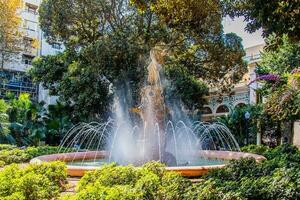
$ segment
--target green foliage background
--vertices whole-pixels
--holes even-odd
[[[220,1],[216,0],[212,1],[157,1],[89,0],[85,1],[47,0],[42,3],[39,10],[41,26],[49,42],[60,41],[67,47],[64,52],[56,56],[49,56],[38,58],[34,63],[30,73],[35,80],[43,83],[46,88],[50,89],[51,93],[59,96],[62,102],[72,106],[74,114],[89,121],[93,119],[105,119],[110,114],[112,98],[118,94],[124,99],[129,108],[138,106],[140,102],[140,88],[146,83],[146,67],[149,62],[149,53],[151,49],[156,48],[167,52],[163,68],[166,76],[170,82],[165,92],[170,101],[176,96],[191,109],[201,109],[204,102],[203,96],[207,94],[206,84],[218,85],[228,89],[234,83],[238,82],[246,70],[246,65],[242,59],[245,53],[241,44],[241,39],[234,34],[224,34],[222,28],[222,11]]]
[[[19,146],[39,145],[40,141],[46,141],[47,144],[58,145],[61,139],[64,135],[78,120],[70,114],[72,110],[70,107],[60,103],[50,106],[47,110],[42,103],[33,102],[30,98],[29,94],[23,93],[18,98],[14,98],[11,94],[8,94],[8,101],[0,100],[0,143],[4,143],[15,144]]]

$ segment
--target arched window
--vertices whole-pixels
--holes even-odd
[[[212,111],[210,107],[204,107],[202,110],[202,114],[207,115],[208,114],[212,114]]]
[[[218,107],[216,113],[228,113],[229,112],[229,108],[225,105],[222,105]]]
[[[237,108],[241,108],[246,107],[246,104],[244,103],[239,103],[234,107]]]

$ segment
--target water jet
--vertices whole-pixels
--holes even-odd
[[[30,162],[39,162],[59,160],[67,162],[68,168],[68,174],[71,176],[83,176],[86,171],[98,169],[102,165],[106,163],[115,162],[120,165],[125,165],[132,164],[138,166],[152,160],[161,162],[166,164],[168,170],[175,171],[189,177],[200,176],[206,173],[211,169],[224,167],[229,160],[251,157],[259,161],[266,159],[258,155],[240,152],[239,146],[235,139],[227,127],[220,123],[209,123],[197,121],[192,123],[181,121],[175,122],[167,117],[171,108],[167,107],[164,99],[161,73],[165,52],[164,50],[154,49],[150,53],[151,61],[147,69],[148,73],[147,82],[141,90],[141,101],[139,107],[126,110],[120,102],[120,97],[115,97],[115,109],[116,117],[103,123],[96,122],[88,123],[81,123],[75,126],[66,134],[61,143],[61,147],[65,149],[77,147],[77,152],[69,153],[61,151],[57,154],[42,156],[35,158]],[[142,123],[138,124],[134,124],[129,116],[129,112],[137,113],[141,119]]]

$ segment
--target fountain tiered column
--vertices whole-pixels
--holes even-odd
[[[164,98],[163,93],[163,88],[161,84],[160,72],[162,63],[163,63],[163,58],[165,54],[162,50],[153,49],[150,53],[151,62],[147,68],[148,72],[147,84],[141,91],[141,110],[140,114],[144,122],[145,130],[144,135],[141,135],[142,141],[144,141],[144,148],[145,156],[144,160],[161,160],[164,153],[165,139],[164,135],[166,110]]]

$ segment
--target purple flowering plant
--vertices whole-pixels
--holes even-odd
[[[250,85],[255,82],[258,81],[262,81],[275,82],[275,84],[279,82],[281,79],[281,77],[279,75],[275,74],[263,74],[265,75],[261,75],[259,76],[248,84]]]

